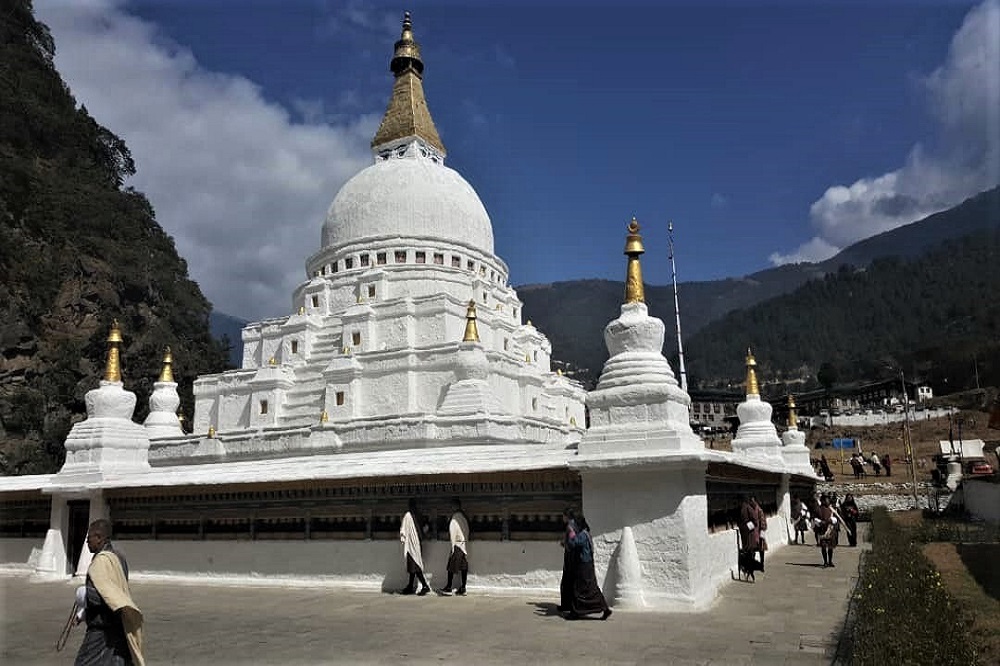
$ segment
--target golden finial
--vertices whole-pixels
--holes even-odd
[[[172,354],[170,346],[166,346],[162,363],[163,365],[158,381],[161,382],[174,382],[172,371]]]
[[[276,366],[277,364],[276,358],[273,356],[271,356],[268,361],[268,365],[271,366]]]
[[[305,313],[305,308],[304,306],[300,306],[298,309],[298,314],[300,315],[304,315]]]
[[[532,321],[533,320],[528,319],[526,325],[530,327],[533,326]]]
[[[466,318],[466,325],[462,342],[480,342],[477,325],[477,317],[475,301],[471,299],[468,304]]]
[[[342,355],[349,355],[350,353],[350,347],[346,346],[344,346],[341,351]]]
[[[749,346],[748,348],[746,359],[747,374],[746,385],[746,391],[747,395],[759,395],[759,391],[758,382],[755,370],[757,364]]]
[[[788,427],[793,429],[797,429],[797,423],[796,406],[793,394],[788,394],[788,407],[789,411],[788,422]]]
[[[422,86],[422,74],[424,67],[421,57],[419,45],[414,39],[410,15],[407,11],[404,16],[400,39],[394,44],[394,54],[389,66],[395,78],[391,97],[381,123],[371,143],[372,147],[376,147],[406,138],[418,136],[443,154],[447,153],[435,127],[427,105]]]
[[[214,426],[210,425],[208,430],[207,437],[210,439],[214,439],[216,435],[216,430]]]
[[[624,254],[628,256],[627,271],[625,290],[625,303],[644,303],[644,288],[639,257],[644,253],[644,249],[641,236],[639,234],[640,227],[634,215],[627,228],[629,233],[626,238]]]
[[[570,420],[570,425],[572,426],[576,426],[577,424],[575,417],[571,417]]]
[[[111,382],[121,382],[120,351],[119,347],[123,340],[117,319],[113,319],[112,326],[107,339],[108,349],[104,380]]]
[[[357,297],[356,302],[356,304],[363,304],[364,302],[364,298],[360,293]]]
[[[556,370],[558,376],[562,376],[563,374],[563,372],[561,368],[560,368]]]
[[[320,423],[326,423],[329,421],[329,417],[328,413],[325,409],[321,412],[320,419]]]
[[[525,362],[526,362],[530,363],[532,359],[530,353],[526,353],[525,356]]]

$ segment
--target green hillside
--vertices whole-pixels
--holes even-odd
[[[0,11],[0,472],[9,474],[54,471],[65,456],[61,445],[72,423],[85,415],[84,394],[97,385],[103,369],[106,337],[113,317],[119,320],[125,338],[123,368],[125,386],[139,395],[137,418],[142,419],[166,344],[174,348],[175,376],[180,384],[183,410],[192,413],[191,381],[196,375],[225,368],[225,353],[208,333],[209,304],[196,284],[189,279],[185,262],[178,255],[172,239],[157,225],[152,208],[144,195],[122,185],[136,169],[126,144],[79,107],[53,66],[54,44],[47,27],[35,21],[29,0],[8,0]]]
[[[939,393],[975,387],[975,371],[982,385],[1000,384],[1000,298],[1000,230],[993,229],[946,242],[918,259],[878,258],[863,270],[844,267],[820,280],[810,282],[791,293],[729,315],[709,325],[690,338],[685,348],[688,373],[693,385],[709,386],[739,380],[743,375],[743,359],[746,347],[752,344],[763,378],[773,380],[815,377],[821,365],[829,362],[842,382],[883,377],[889,368],[901,368],[913,377],[930,383]]]

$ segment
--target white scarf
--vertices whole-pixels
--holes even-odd
[[[458,547],[461,551],[467,555],[467,547],[466,543],[468,538],[469,528],[466,518],[461,512],[455,512],[450,519],[449,530],[452,548]]]
[[[423,567],[419,534],[412,515],[409,511],[404,514],[400,530],[400,540],[403,546],[403,550],[404,562],[408,554],[412,558],[417,565],[422,571]]]

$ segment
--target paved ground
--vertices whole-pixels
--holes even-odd
[[[820,553],[815,547],[789,546],[769,554],[768,569],[755,583],[728,583],[712,610],[697,614],[667,614],[618,611],[606,622],[595,620],[566,621],[555,613],[554,599],[476,595],[473,589],[468,597],[413,597],[357,591],[183,586],[136,581],[132,594],[145,613],[148,664],[296,664],[498,664],[573,663],[629,664],[644,663],[752,665],[761,664],[830,664],[858,567],[858,549],[838,548],[836,569],[819,569]],[[41,583],[10,576],[0,578],[0,664],[71,664],[83,634],[82,627],[75,628],[65,651],[57,653],[53,647],[68,614],[75,583]]]

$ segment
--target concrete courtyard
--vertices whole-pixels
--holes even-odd
[[[160,582],[134,581],[133,596],[144,613],[147,662],[151,664],[222,665],[269,664],[522,664],[545,663],[604,664],[668,663],[673,664],[829,664],[833,657],[857,573],[860,549],[838,547],[835,569],[822,569],[819,550],[812,546],[788,546],[768,555],[767,569],[754,584],[735,582],[726,585],[713,608],[697,615],[617,611],[606,623],[593,618],[567,622],[555,613],[556,597],[483,595],[471,587],[469,597],[409,596],[333,588],[301,589],[292,588],[177,585]],[[76,626],[63,653],[54,647],[70,609],[76,582],[33,582],[23,575],[0,575],[0,663],[15,665],[71,664],[85,630]]]

